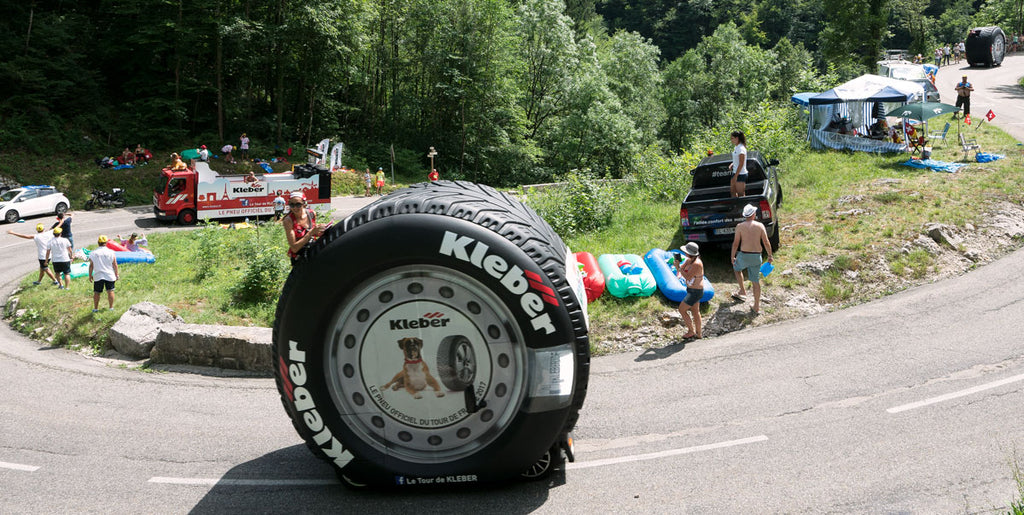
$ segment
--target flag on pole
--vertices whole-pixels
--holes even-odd
[[[985,116],[988,121],[990,121],[994,119],[995,117],[995,113],[990,109]]]

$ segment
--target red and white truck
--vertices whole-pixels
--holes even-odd
[[[297,165],[288,173],[267,173],[256,176],[257,182],[246,182],[246,175],[221,175],[210,169],[208,163],[199,161],[192,168],[176,171],[166,168],[162,169],[159,182],[154,189],[153,206],[155,217],[161,221],[175,220],[183,224],[192,224],[201,219],[210,219],[263,216],[273,215],[273,200],[279,195],[287,199],[292,192],[302,191],[310,205],[329,204],[331,199],[331,174],[326,168],[314,165]]]

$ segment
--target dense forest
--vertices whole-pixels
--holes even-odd
[[[674,152],[694,144],[696,134],[789,98],[793,92],[820,90],[871,69],[885,48],[903,48],[928,55],[937,44],[961,40],[971,26],[998,24],[1009,33],[1021,33],[1022,0],[595,0],[171,0],[4,1],[0,47],[0,150],[101,155],[137,143],[156,148],[205,143],[216,149],[247,131],[257,152],[274,153],[286,147],[303,147],[327,137],[343,142],[358,164],[383,165],[393,145],[397,167],[426,168],[428,147],[437,148],[437,165],[446,178],[463,178],[497,185],[545,180],[571,169],[588,169],[601,176],[621,177],[645,151]]]

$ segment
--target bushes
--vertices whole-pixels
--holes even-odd
[[[553,227],[556,233],[563,237],[599,229],[611,224],[615,206],[621,199],[614,182],[599,181],[588,171],[573,170],[561,178],[563,185],[532,194],[523,200]]]

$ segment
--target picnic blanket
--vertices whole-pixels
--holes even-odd
[[[931,159],[911,159],[901,164],[908,166],[919,168],[929,169],[933,171],[941,172],[954,173],[960,168],[967,165],[962,163],[939,161]]]

